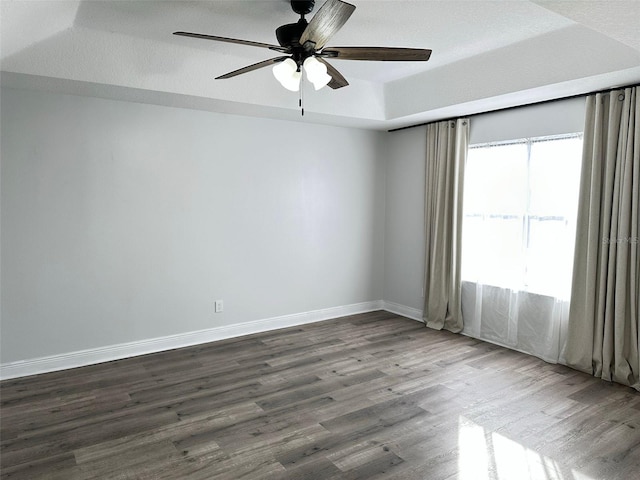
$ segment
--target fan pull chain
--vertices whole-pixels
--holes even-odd
[[[299,106],[301,110],[301,116],[304,116],[303,96],[303,88],[304,82],[301,81],[300,85],[299,94]]]

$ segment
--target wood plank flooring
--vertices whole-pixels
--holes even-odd
[[[1,382],[0,475],[2,479],[397,479],[556,479],[571,480],[640,478],[640,394],[624,386],[608,383],[565,367],[459,335],[427,329],[420,323],[381,311],[66,371]]]

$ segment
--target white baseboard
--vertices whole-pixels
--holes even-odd
[[[340,317],[384,309],[385,302],[379,300],[275,317],[191,332],[91,349],[8,363],[0,365],[0,380],[8,379],[79,367],[178,348],[195,345],[272,330],[306,324]]]
[[[383,301],[382,309],[389,312],[399,315],[424,323],[422,310],[417,309],[403,305],[392,302],[387,301]]]

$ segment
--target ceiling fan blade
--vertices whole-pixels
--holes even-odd
[[[190,37],[208,40],[218,41],[222,42],[253,46],[257,47],[266,48],[277,51],[285,53],[289,53],[289,49],[278,45],[269,44],[232,38],[208,35],[196,33],[178,31],[173,33],[175,35]]]
[[[325,60],[322,58],[318,58],[319,61],[324,64],[327,68],[327,72],[333,79],[327,84],[330,88],[334,89],[338,89],[349,85],[348,81],[343,77],[341,73]]]
[[[299,43],[304,46],[307,41],[315,43],[314,49],[318,50],[322,48],[326,43],[346,22],[354,11],[356,7],[341,0],[327,0],[313,17],[302,34]]]
[[[282,61],[288,58],[288,56],[280,56],[250,65],[215,78],[218,79],[227,79],[265,67],[269,66]]]
[[[425,61],[429,60],[432,50],[428,49],[406,48],[384,47],[327,47],[322,51],[322,55],[326,58],[331,58],[349,60],[382,61]]]

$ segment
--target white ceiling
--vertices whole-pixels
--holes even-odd
[[[224,73],[277,55],[266,49],[173,36],[172,31],[182,30],[276,44],[275,27],[298,20],[287,0],[168,1],[150,0],[110,1],[0,0],[0,48],[3,85],[258,116],[368,128],[385,129],[640,82],[640,0],[620,1],[502,1],[350,0],[358,8],[342,30],[328,43],[337,46],[389,46],[431,48],[433,53],[429,63],[332,61],[352,85],[336,91],[305,89],[305,118],[300,117],[297,94],[283,90],[267,68],[226,80],[213,80]],[[316,12],[323,0],[316,0]]]

